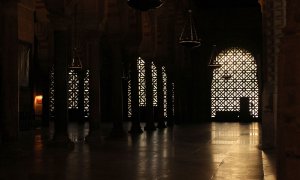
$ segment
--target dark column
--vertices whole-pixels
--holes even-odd
[[[124,136],[125,132],[123,126],[123,109],[122,100],[123,96],[122,87],[122,60],[120,42],[116,41],[112,41],[112,47],[111,45],[112,50],[111,59],[112,64],[111,75],[111,82],[112,90],[111,95],[112,93],[111,99],[112,103],[111,104],[111,113],[110,117],[112,118],[113,124],[113,128],[111,134],[111,136]]]
[[[49,112],[49,86],[50,84],[49,75],[48,75],[44,83],[43,84],[42,95],[43,93],[42,105],[43,103],[42,110],[42,127],[49,127],[49,119],[50,121]],[[50,70],[47,71],[50,72]]]
[[[167,125],[168,127],[172,127],[174,124],[174,111],[173,113],[174,105],[175,105],[174,102],[174,98],[173,100],[174,96],[173,97],[174,93],[174,84],[171,79],[172,78],[168,77],[167,84]]]
[[[68,137],[68,129],[67,131],[68,124],[68,120],[67,97],[67,61],[68,55],[67,57],[68,47],[68,32],[64,30],[55,30],[54,33],[54,65],[55,87],[55,111],[54,124],[55,130],[53,139],[53,143],[61,145],[65,144],[70,143],[70,139]]]
[[[156,130],[155,123],[154,125],[153,106],[153,95],[152,78],[151,65],[151,61],[146,60],[145,62],[145,66],[146,84],[146,116],[145,118],[146,122],[146,126],[143,128],[147,131],[152,131]]]
[[[141,127],[140,124],[140,114],[139,105],[138,86],[138,79],[137,62],[137,58],[133,58],[133,60],[130,67],[131,67],[131,76],[130,74],[131,82],[131,92],[132,100],[131,98],[132,106],[132,115],[131,120],[132,118],[132,123],[131,128],[129,132],[134,135],[135,134],[139,134],[143,132]]]
[[[157,128],[161,129],[166,128],[165,120],[164,115],[164,104],[163,85],[162,70],[162,66],[158,66],[157,69],[157,83],[158,105],[157,113],[158,121]]]
[[[18,112],[19,102],[18,68],[18,21],[17,2],[13,1],[3,2],[1,10],[2,17],[1,22],[1,52],[0,56],[1,70],[0,69],[1,75],[1,111],[1,125],[2,137],[3,141],[9,141],[16,140],[18,136],[19,126],[19,116]]]
[[[101,139],[100,122],[101,124],[100,103],[100,65],[99,60],[100,62],[99,55],[99,42],[95,41],[96,42],[89,43],[88,46],[88,52],[90,59],[90,81],[89,85],[90,95],[90,108],[89,129],[89,133],[85,140],[88,142],[99,142]]]

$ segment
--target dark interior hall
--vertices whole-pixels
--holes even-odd
[[[13,179],[128,179],[133,180],[180,179],[266,179],[295,180],[300,179],[300,120],[299,69],[300,25],[299,2],[295,0],[155,0],[0,0],[0,180]]]

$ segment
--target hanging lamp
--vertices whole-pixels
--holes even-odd
[[[73,69],[80,70],[82,69],[82,65],[78,50],[76,47],[73,49],[72,60],[70,66],[69,64],[69,69]]]
[[[208,66],[213,69],[216,69],[221,67],[223,65],[216,63],[216,45],[213,45],[212,52],[211,53],[210,60]]]
[[[82,69],[82,64],[79,53],[78,44],[78,40],[77,23],[77,4],[75,7],[74,20],[73,24],[74,22],[73,29],[74,27],[73,36],[73,44],[74,42],[73,47],[75,48],[73,48],[71,64],[69,65],[69,69],[80,70]]]
[[[192,18],[192,11],[190,8],[188,11],[188,18],[181,33],[179,40],[179,44],[183,45],[183,46],[191,48],[195,47],[199,47],[201,44],[200,39],[197,34],[196,28]]]
[[[164,3],[160,0],[128,0],[127,3],[129,6],[135,9],[142,11],[146,11],[150,9],[160,8],[159,7]]]

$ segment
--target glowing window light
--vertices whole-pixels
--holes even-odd
[[[69,70],[68,73],[67,89],[68,97],[68,109],[78,109],[79,107],[79,77],[77,73],[73,70]],[[90,74],[89,70],[86,70],[84,80],[84,88],[83,97],[84,95],[83,103],[84,117],[89,117],[90,113],[89,98],[89,74]],[[54,115],[55,108],[54,107],[55,100],[54,96],[55,90],[54,71],[54,68],[53,65],[50,71],[50,75],[49,98],[49,106],[50,116],[53,117]]]
[[[89,96],[90,98],[89,93],[89,84],[90,86],[89,82],[90,72],[89,70],[86,70],[84,80],[84,104],[83,102],[84,106],[84,117],[89,117],[90,113],[90,107],[89,103],[90,105]]]
[[[151,65],[152,76],[152,80],[153,94],[153,106],[157,106],[158,102],[157,85],[157,69],[153,61]]]
[[[167,118],[167,75],[166,70],[164,66],[162,66],[162,71],[163,87],[163,105],[164,113],[164,117]]]
[[[254,58],[250,52],[240,48],[234,47],[222,51],[217,55],[216,59],[216,63],[223,65],[219,68],[213,70],[213,76],[211,88],[211,117],[215,117],[217,111],[239,111],[239,104],[240,97],[249,97],[249,104],[250,114],[254,117],[258,118],[259,97],[259,93],[257,75],[257,66]]]
[[[55,101],[54,96],[55,91],[54,76],[54,67],[52,66],[50,70],[49,79],[50,80],[49,85],[49,116],[52,117],[54,116],[54,105]]]
[[[139,106],[146,106],[146,85],[145,68],[145,61],[139,57],[137,61],[138,78],[138,84],[139,100]]]
[[[79,78],[77,73],[73,70],[69,70],[68,75],[68,108],[71,109],[78,109],[79,105]]]
[[[132,103],[131,99],[132,95],[131,86],[131,81],[129,78],[128,83],[128,88],[127,86],[128,90],[127,88],[128,92],[128,101],[127,99],[128,107],[128,117],[132,117]]]
[[[175,114],[175,85],[176,84],[172,83],[172,113],[173,117]]]

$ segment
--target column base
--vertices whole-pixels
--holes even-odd
[[[135,124],[136,123],[133,123],[129,132],[130,134],[135,135],[143,133],[143,131],[139,123]]]
[[[163,129],[167,127],[164,121],[160,121],[162,122],[158,122],[157,128],[159,129]]]
[[[111,133],[110,131],[110,136],[108,137],[113,138],[120,138],[128,136],[126,135],[128,134],[124,131],[123,126],[116,126],[118,127],[113,127]]]
[[[94,130],[93,132],[89,132],[89,134],[85,137],[85,141],[88,143],[101,143],[103,142],[103,138],[101,133],[100,130]]]
[[[174,125],[174,121],[172,120],[168,120],[167,123],[167,127],[173,127]]]
[[[67,135],[56,135],[58,134],[54,135],[53,139],[48,142],[47,146],[53,148],[60,148],[73,149],[74,147],[74,142],[71,141]]]
[[[149,132],[150,131],[155,131],[157,129],[154,123],[152,122],[150,123],[146,123],[146,127],[145,125],[144,130]]]

